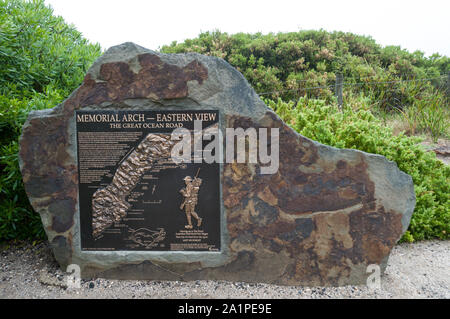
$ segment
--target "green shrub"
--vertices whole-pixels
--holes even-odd
[[[370,37],[341,32],[328,32],[324,30],[304,30],[290,33],[249,34],[241,33],[231,35],[218,31],[201,33],[198,38],[185,40],[181,43],[174,42],[161,48],[164,53],[196,52],[223,58],[242,73],[258,93],[277,91],[266,96],[273,99],[280,97],[284,100],[297,99],[303,96],[325,98],[330,102],[334,87],[308,90],[304,88],[334,85],[337,72],[343,74],[347,89],[360,92],[373,97],[373,103],[382,101],[383,107],[390,109],[400,105],[410,105],[412,96],[407,94],[401,86],[391,81],[422,78],[435,78],[450,72],[450,58],[436,54],[426,58],[421,51],[411,53],[396,46],[383,47]],[[443,84],[444,79],[430,81],[436,86]]]
[[[411,53],[396,46],[382,47],[370,37],[357,35],[352,33],[305,30],[291,33],[248,34],[240,33],[231,35],[218,31],[201,33],[198,38],[185,40],[182,44],[176,42],[162,47],[161,51],[167,53],[197,52],[223,58],[240,71],[261,96],[273,99],[281,98],[285,101],[297,99],[304,96],[323,99],[330,103],[333,99],[336,74],[344,74],[344,99],[349,96],[362,94],[370,99],[374,109],[378,113],[386,115],[399,111],[406,115],[404,120],[410,127],[410,132],[425,132],[435,140],[439,137],[448,134],[448,124],[450,120],[446,74],[450,73],[450,58],[436,54],[426,58],[420,50]]]
[[[18,141],[22,126],[25,121],[29,111],[53,107],[64,100],[81,82],[88,68],[95,58],[101,54],[100,46],[89,44],[74,27],[66,24],[62,18],[53,16],[51,8],[45,6],[44,1],[36,1],[28,2],[17,0],[6,1],[0,0],[0,172],[0,241],[14,239],[32,239],[41,238],[45,236],[39,216],[32,210],[24,190],[18,163]]]
[[[402,134],[395,136],[390,128],[386,127],[369,111],[368,100],[361,99],[353,105],[347,105],[341,113],[335,103],[328,106],[324,100],[316,99],[300,98],[297,103],[289,102],[266,100],[267,104],[279,114],[281,118],[302,135],[322,143],[340,148],[358,149],[366,152],[384,155],[390,160],[395,161],[400,169],[412,176],[417,200],[415,209],[408,232],[403,236],[402,241],[410,241],[436,238],[449,239],[450,229],[450,168],[437,159],[434,153],[425,151],[419,143],[420,139],[416,137],[409,137]]]

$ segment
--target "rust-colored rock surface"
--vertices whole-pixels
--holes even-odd
[[[129,42],[110,49],[91,67],[83,83],[66,101],[52,109],[30,113],[20,140],[20,163],[26,190],[34,209],[39,212],[56,258],[63,268],[70,264],[79,264],[83,277],[101,277],[133,279],[184,280],[226,280],[270,283],[288,285],[339,285],[365,283],[368,275],[366,271],[368,265],[377,264],[384,270],[390,251],[407,228],[415,205],[415,196],[411,178],[399,170],[396,165],[383,157],[354,150],[340,150],[320,144],[297,134],[277,117],[258,97],[241,74],[221,59],[194,54],[167,55],[153,52]],[[222,164],[222,248],[220,252],[203,252],[89,251],[81,251],[80,244],[75,119],[75,109],[148,110],[218,109],[221,114],[221,128],[279,128],[280,160],[278,172],[271,174],[261,174],[259,164],[237,163]]]

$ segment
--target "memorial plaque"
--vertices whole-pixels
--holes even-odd
[[[202,127],[210,127],[218,124],[219,111],[184,111],[77,111],[76,115],[80,208],[81,248],[87,250],[216,251],[220,250],[220,168],[218,163],[209,164],[196,161],[193,156],[190,162],[175,163],[171,158],[170,151],[175,142],[170,137],[174,129],[181,127],[194,132],[194,120],[201,120]]]
[[[411,177],[399,170],[395,163],[381,156],[323,145],[300,135],[278,117],[259,97],[240,73],[222,59],[198,54],[165,54],[148,50],[132,43],[125,43],[111,48],[91,66],[82,83],[62,104],[51,109],[30,112],[22,131],[19,156],[24,185],[32,206],[41,215],[44,228],[55,257],[63,270],[78,265],[82,279],[103,278],[162,280],[216,280],[258,282],[287,285],[332,285],[365,284],[369,275],[368,266],[379,265],[382,275],[391,250],[407,229],[415,204],[414,186]],[[195,146],[183,153],[188,161],[178,162],[179,141],[171,137],[183,128],[191,142],[204,150],[200,157]],[[203,137],[216,131],[219,143],[218,158],[211,161],[206,152],[213,141]],[[195,121],[202,120],[200,129]]]

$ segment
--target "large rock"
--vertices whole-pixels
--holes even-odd
[[[407,229],[415,204],[414,188],[411,177],[399,170],[395,163],[381,156],[354,150],[343,150],[323,145],[297,134],[263,103],[241,74],[222,59],[192,53],[167,55],[148,50],[131,43],[125,43],[111,48],[93,64],[80,87],[60,105],[48,110],[31,112],[24,127],[20,143],[20,164],[26,191],[34,208],[40,215],[57,260],[64,269],[68,264],[80,264],[83,278],[95,276],[130,279],[189,280],[223,280],[272,283],[287,285],[342,285],[366,282],[368,264],[378,264],[384,270],[391,249]],[[81,109],[129,109],[136,110],[187,109],[218,109],[221,113],[221,127],[276,127],[280,129],[280,163],[278,173],[261,175],[258,164],[235,164],[226,163],[222,165],[222,249],[217,253],[122,251],[81,251],[80,246],[76,141],[74,111]]]

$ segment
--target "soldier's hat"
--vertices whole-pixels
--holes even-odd
[[[187,180],[192,181],[192,178],[190,176],[187,176],[182,180],[186,181]]]

